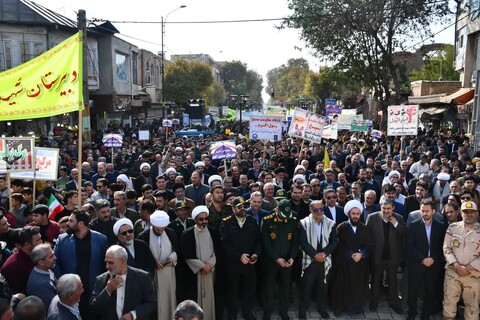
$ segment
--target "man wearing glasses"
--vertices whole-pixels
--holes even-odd
[[[318,304],[318,309],[322,318],[329,318],[327,310],[327,289],[326,278],[332,264],[331,255],[337,244],[335,222],[324,215],[324,208],[321,200],[315,200],[310,203],[310,214],[305,218],[300,221],[299,230],[299,242],[301,247],[304,252],[302,263],[302,275],[300,281],[300,294],[299,319],[306,319],[306,315],[310,302],[310,298],[314,289],[318,290],[315,296]]]
[[[134,239],[134,234],[133,225],[130,219],[126,218],[122,218],[116,222],[113,228],[113,233],[117,236],[118,242],[117,244],[125,248],[128,254],[127,265],[133,267],[149,272],[153,279],[153,272],[155,268],[155,261],[147,244],[142,240],[138,239]]]
[[[337,225],[347,220],[347,218],[344,214],[344,212],[343,207],[337,205],[336,200],[337,200],[337,196],[335,190],[331,189],[326,189],[324,192],[324,201],[325,207],[324,214],[330,219],[331,219],[336,222]]]

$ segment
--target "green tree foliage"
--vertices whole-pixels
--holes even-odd
[[[262,99],[261,94],[263,86],[263,79],[255,70],[249,70],[247,65],[239,61],[231,61],[233,62],[228,62],[221,67],[221,76],[223,80],[227,96],[234,95],[248,95],[251,100],[255,100],[261,103]]]
[[[288,0],[289,7],[294,13],[285,20],[283,26],[300,29],[302,37],[310,47],[316,50],[317,54],[332,61],[336,61],[341,69],[348,71],[351,76],[363,86],[373,88],[375,97],[385,109],[392,99],[391,83],[398,94],[401,90],[401,80],[398,74],[398,66],[393,59],[394,50],[403,49],[403,45],[421,37],[425,38],[431,35],[430,27],[432,23],[445,21],[449,13],[448,1],[428,0],[324,0]]]
[[[267,71],[267,82],[268,86],[266,89],[269,94],[273,87],[275,94],[275,100],[278,100],[288,102],[291,100],[303,95],[308,76],[311,72],[308,63],[305,59],[302,58],[298,59],[289,59],[287,63],[280,66],[280,67]]]
[[[447,81],[458,81],[460,76],[458,72],[454,70],[455,49],[453,45],[446,45],[443,50],[436,50],[433,54],[427,55],[424,59],[424,63],[422,67],[418,70],[413,70],[410,74],[410,81],[423,80],[429,80],[436,81],[441,79]]]
[[[196,98],[204,98],[209,88],[213,83],[214,81],[211,70],[209,66],[200,62],[195,61],[191,62],[179,58],[165,68],[165,101],[174,101],[178,104],[185,104],[189,99]]]
[[[223,105],[226,99],[226,92],[223,86],[219,83],[215,81],[209,86],[209,87],[206,93],[206,102],[207,106],[214,106]]]
[[[362,88],[350,77],[350,75],[339,68],[335,66],[333,67],[321,67],[318,73],[314,73],[312,72],[308,74],[305,86],[304,95],[314,98],[319,105],[324,105],[325,99],[332,98],[343,101],[345,106],[346,101],[351,101],[351,98],[356,96]]]

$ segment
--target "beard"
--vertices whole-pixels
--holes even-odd
[[[246,211],[245,209],[242,209],[238,211],[234,214],[237,216],[241,218],[245,217]]]
[[[133,240],[125,240],[124,244],[125,243],[127,245],[131,245],[133,242]]]
[[[69,227],[68,225],[66,232],[66,233],[70,235],[75,234],[78,230],[78,228],[76,227]]]
[[[358,226],[360,222],[359,223],[359,219],[350,219],[350,222],[352,226]]]

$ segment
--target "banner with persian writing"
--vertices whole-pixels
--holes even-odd
[[[262,116],[258,115],[250,118],[249,127],[249,139],[256,140],[268,140],[277,141],[281,139],[282,135],[282,129],[283,125],[282,120],[284,119],[280,116]]]
[[[34,171],[34,138],[14,137],[6,137],[0,139],[0,172],[27,171]]]
[[[212,142],[211,141],[209,150],[212,158],[212,160],[225,159],[232,159],[237,158],[237,155],[236,144],[234,140],[226,140],[222,141]]]
[[[293,137],[295,137],[303,139],[304,137],[305,132],[307,128],[308,120],[310,116],[310,112],[306,110],[298,108],[295,108],[291,124],[289,130],[288,134]]]
[[[35,171],[31,172],[15,172],[10,175],[13,178],[31,179],[44,180],[52,180],[56,181],[58,178],[58,168],[59,150],[55,148],[34,147],[35,155]]]
[[[16,67],[0,73],[0,120],[13,120],[49,117],[54,115],[76,111],[83,109],[82,76],[82,33],[78,33],[39,56]]]
[[[417,135],[418,133],[419,109],[419,105],[401,105],[399,106],[389,106],[387,113],[387,136]]]
[[[324,130],[325,122],[326,121],[324,117],[316,114],[311,113],[308,119],[307,127],[304,134],[304,139],[316,143],[321,143],[323,131]]]

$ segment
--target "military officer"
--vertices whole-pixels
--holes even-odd
[[[461,204],[461,212],[463,221],[452,223],[448,228],[445,237],[443,248],[446,261],[446,270],[444,284],[444,292],[443,311],[444,319],[455,319],[457,310],[457,303],[462,296],[465,306],[464,319],[479,319],[479,304],[480,262],[480,225],[477,221],[478,215],[478,208],[475,202],[471,201],[467,201]]]
[[[264,261],[264,298],[263,302],[264,312],[264,319],[270,319],[273,308],[277,278],[279,278],[279,306],[280,316],[282,320],[290,319],[287,313],[290,300],[290,291],[292,275],[292,268],[295,258],[299,252],[298,231],[298,221],[294,216],[291,207],[291,203],[287,198],[278,203],[274,213],[263,218],[261,229]]]
[[[243,197],[235,197],[232,203],[232,208],[234,215],[224,218],[220,226],[220,233],[222,246],[227,260],[228,290],[228,320],[237,319],[237,310],[239,290],[241,286],[242,296],[241,300],[243,308],[244,319],[251,320],[256,319],[252,312],[255,298],[256,274],[255,266],[261,251],[261,244],[260,231],[255,218],[245,213],[248,206]]]

